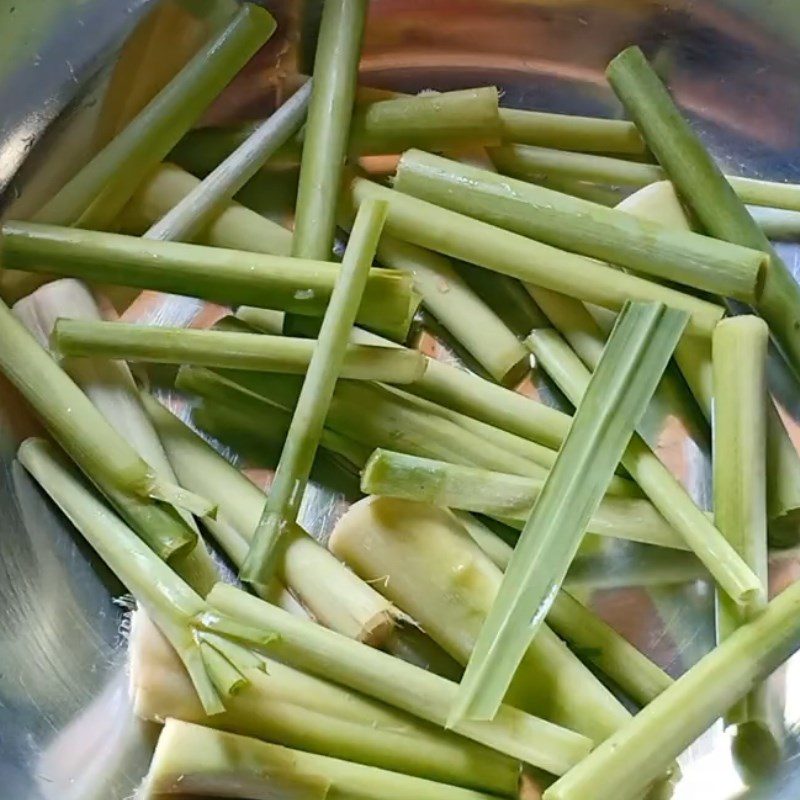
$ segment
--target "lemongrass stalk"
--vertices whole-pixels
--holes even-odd
[[[236,311],[235,315],[229,315],[216,322],[213,328],[221,330],[238,330],[244,332],[255,332],[276,335],[281,333],[284,323],[284,313],[272,310],[255,308],[248,306],[240,306]],[[228,324],[231,328],[225,328]],[[382,340],[387,342],[390,340]]]
[[[263,629],[251,627],[214,610],[190,587],[184,582],[83,484],[78,477],[56,454],[53,447],[43,440],[27,439],[18,450],[18,459],[56,503],[157,624],[175,649],[189,674],[198,697],[207,714],[221,713],[225,707],[220,695],[225,687],[214,680],[219,671],[210,666],[200,647],[202,632],[216,633],[252,645],[263,646],[273,635]],[[228,662],[231,667],[238,668],[237,664]]]
[[[342,264],[341,275],[334,288],[297,402],[267,501],[251,542],[249,552],[240,570],[241,577],[253,584],[266,583],[274,570],[282,538],[294,527],[337,380],[340,375],[350,335],[363,294],[386,214],[385,204],[378,201],[364,205],[356,218]]]
[[[497,595],[479,635],[450,714],[450,720],[492,718],[527,647],[542,622],[578,548],[590,516],[598,506],[605,488],[650,400],[686,324],[686,314],[658,305],[631,304],[624,309],[577,409],[572,425],[517,545]],[[591,482],[586,476],[591,469]]]
[[[492,795],[480,791],[463,788],[300,750],[295,750],[238,735],[174,720],[168,720],[158,742],[144,786],[142,799],[159,798],[172,793],[202,795],[236,792],[257,800],[272,800],[277,797],[293,800],[322,800],[335,797],[362,800],[379,797],[395,800],[412,797],[422,800],[491,800]]]
[[[757,249],[769,256],[770,267],[766,274],[763,291],[756,305],[760,314],[764,317],[790,366],[800,375],[800,343],[796,334],[800,324],[800,288],[786,265],[750,216],[708,152],[675,105],[669,93],[637,47],[631,47],[622,52],[608,65],[607,78],[628,112],[634,119],[651,149],[674,183],[679,194],[695,213],[706,231],[722,240]]]
[[[635,125],[628,121],[502,108],[500,112],[503,140],[510,142],[586,152],[603,152],[642,155],[647,153],[647,147]]]
[[[166,240],[189,240],[213,218],[220,205],[228,201],[237,193],[268,159],[301,125],[305,117],[312,89],[312,82],[307,82],[263,123],[254,130],[240,146],[223,161],[177,204],[147,230],[146,238]]]
[[[564,251],[419,199],[357,177],[352,179],[344,194],[344,202],[356,205],[369,199],[385,199],[390,206],[386,226],[387,233],[415,244],[495,271],[617,311],[628,301],[656,301],[690,313],[689,330],[698,335],[709,335],[724,312],[720,307],[703,300],[633,275],[627,275],[587,257]]]
[[[380,590],[421,624],[428,634],[462,665],[468,661],[482,624],[492,605],[503,574],[479,549],[450,513],[425,504],[387,498],[370,497],[358,502],[338,521],[329,541],[329,548],[367,581],[374,582]],[[627,721],[629,714],[566,648],[545,624],[530,644],[505,698],[509,704],[583,734],[598,743]]]
[[[177,328],[170,328],[112,322],[60,319],[53,329],[52,344],[59,353],[68,356],[90,356],[139,362],[182,364],[294,374],[303,374],[307,370],[316,344],[315,340],[243,333]],[[342,368],[342,378],[362,380],[375,380],[393,383],[409,383],[421,377],[426,365],[422,354],[402,348],[347,345]]]
[[[679,231],[565,194],[420,151],[412,150],[404,154],[398,165],[394,186],[399,191],[551,245],[623,266],[642,273],[747,302],[758,301],[768,260],[764,253],[713,239],[691,232]]]
[[[267,645],[265,650],[284,662],[373,697],[441,727],[445,726],[448,709],[457,691],[457,685],[438,676],[307,621],[300,620],[233,587],[219,583],[211,592],[212,604],[225,613],[232,613],[243,622],[267,625],[281,637]],[[452,728],[459,734],[512,757],[559,775],[583,758],[592,744],[587,738],[507,706],[502,706],[493,721],[478,722],[466,721]]]
[[[280,577],[321,624],[350,637],[376,645],[384,642],[401,615],[371,587],[360,580],[308,536],[288,535],[280,564]],[[145,406],[159,433],[173,467],[187,486],[207,491],[219,507],[217,519],[206,521],[207,526],[237,567],[241,566],[266,502],[264,493],[152,397],[145,396]]]
[[[232,200],[221,200],[203,227],[194,233],[192,241],[213,246],[251,251],[284,256],[290,255],[292,235],[288,229]],[[117,223],[122,232],[134,235],[142,235],[174,207],[181,203],[201,186],[201,181],[177,166],[169,163],[162,163],[145,178],[121,213]]]
[[[396,657],[401,659],[413,665],[432,672],[451,681],[457,682],[463,673],[461,665],[456,661],[428,636],[414,624],[406,624],[395,627],[382,649]]]
[[[142,613],[135,614],[130,643],[130,683],[135,713],[141,718],[163,723],[169,717],[288,746],[417,776],[503,794],[515,792],[519,769],[517,763],[463,738],[436,730],[433,726],[383,704],[265,657],[267,673],[250,668],[244,671],[250,683],[228,702],[224,712],[210,717],[205,714],[179,659],[161,632]]]
[[[41,222],[99,228],[108,226],[127,201],[148,170],[162,160],[205,109],[275,30],[275,20],[263,9],[246,3],[224,29],[197,53],[165,88],[134,118],[132,122],[55,195],[34,217]]]
[[[748,212],[766,236],[773,240],[779,240],[797,241],[800,236],[800,211],[769,207],[761,207],[752,205],[747,207]]]
[[[544,484],[542,480],[501,473],[378,449],[373,453],[362,472],[361,488],[364,493],[411,500],[522,522],[527,520]],[[586,528],[586,532],[685,550],[687,545],[646,499],[605,496],[592,515]]]
[[[766,610],[754,620],[744,625],[687,671],[616,734],[596,748],[593,753],[545,792],[544,800],[626,800],[635,798],[676,757],[754,686],[765,678],[800,647],[800,582],[790,586],[768,604]]]
[[[766,605],[767,582],[766,415],[768,399],[766,381],[766,358],[769,332],[766,323],[756,317],[740,316],[722,322],[715,331],[713,340],[714,406],[713,422],[714,518],[718,528],[760,579],[764,590],[762,601],[743,610],[722,595],[717,598],[717,628],[719,641],[724,641],[736,630],[762,613]],[[780,744],[775,706],[766,683],[757,686],[725,714],[725,723],[737,726],[737,735],[758,737],[765,748],[771,747],[779,758]]]
[[[622,458],[622,463],[664,517],[682,537],[708,569],[719,585],[736,603],[746,605],[757,601],[763,589],[757,577],[701,510],[697,507],[680,484],[638,434],[633,434]],[[533,331],[528,341],[538,361],[574,405],[582,403],[592,374],[557,333],[551,330]]]
[[[334,0],[323,7],[314,65],[313,86],[305,129],[295,216],[292,256],[328,260],[333,247],[336,213],[336,200],[339,191],[342,168],[346,155],[356,87],[361,45],[368,4],[365,0]]]
[[[236,304],[244,302],[270,308],[280,308],[294,313],[322,316],[329,301],[341,268],[335,264],[183,243],[148,240],[116,234],[14,222],[2,226],[2,263],[5,268],[38,270],[44,269],[69,276],[182,294],[222,303]],[[358,318],[360,322],[395,337],[405,338],[415,309],[409,276],[392,270],[377,269],[370,272]]]

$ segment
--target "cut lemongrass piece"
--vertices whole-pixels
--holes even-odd
[[[206,713],[212,714],[224,712],[224,704],[208,671],[201,651],[199,633],[206,631],[232,637],[249,645],[263,646],[274,637],[268,631],[243,624],[212,610],[202,598],[184,582],[117,517],[107,509],[69,467],[56,455],[52,446],[42,440],[28,439],[21,446],[18,453],[19,460],[72,522],[157,624],[175,649],[189,674]]]
[[[202,299],[235,305],[243,302],[313,316],[323,315],[340,272],[337,264],[182,243],[148,240],[116,234],[64,228],[33,223],[9,222],[2,225],[2,249],[3,267],[9,269],[47,270],[74,277],[194,296]],[[395,338],[406,338],[415,307],[410,276],[393,270],[375,269],[370,272],[358,318],[360,322]]]
[[[769,603],[760,616],[740,628],[692,667],[632,719],[626,726],[595,749],[585,760],[547,790],[544,795],[545,800],[618,800],[637,797],[668,765],[756,684],[764,679],[800,647],[800,581],[786,589]]]
[[[285,747],[176,720],[168,720],[158,742],[142,791],[142,800],[155,800],[172,794],[213,795],[234,793],[256,800],[323,800],[333,796],[357,800],[367,800],[378,797],[388,800],[404,800],[411,797],[421,800],[491,800],[494,795],[335,758]]]
[[[542,480],[501,473],[379,449],[373,453],[362,472],[361,489],[365,493],[430,503],[438,506],[480,513],[490,516],[524,522],[529,516],[543,485]],[[586,530],[592,533],[685,550],[688,546],[648,501],[641,498],[620,498],[606,495],[590,518]]]
[[[357,177],[351,179],[344,193],[344,204],[357,205],[369,199],[385,199],[389,205],[386,227],[387,233],[415,244],[495,271],[617,311],[628,301],[655,301],[690,313],[689,331],[698,335],[709,335],[724,312],[722,308],[706,301],[633,275],[628,275],[588,257],[562,250],[419,199]]]
[[[144,614],[135,613],[130,642],[130,685],[135,714],[141,718],[163,723],[169,717],[253,737],[291,747],[434,780],[505,795],[514,795],[519,773],[519,763],[454,734],[447,733],[398,710],[260,655],[254,657],[258,663],[243,669],[249,682],[239,693],[227,700],[225,712],[209,717],[204,713],[180,660],[161,632]]]
[[[275,30],[275,20],[264,9],[246,3],[222,31],[204,46],[199,51],[167,86],[135,117],[133,121],[63,187],[35,216],[38,221],[58,224],[102,228],[112,222],[150,168],[160,162],[206,108]]]
[[[157,429],[174,469],[189,488],[205,493],[218,504],[217,519],[204,522],[236,567],[241,566],[266,502],[265,494],[190,429],[152,397],[143,395],[145,406]],[[372,588],[350,572],[310,537],[303,535],[288,535],[279,566],[281,578],[320,623],[347,636],[378,646],[384,642],[401,615]]]
[[[220,205],[231,199],[258,170],[269,157],[299,128],[305,117],[312,89],[311,81],[307,83],[275,111],[270,118],[256,128],[238,148],[223,161],[177,204],[147,231],[146,238],[168,240],[189,240],[212,219]]]
[[[257,334],[178,328],[170,328],[112,322],[88,322],[61,318],[55,326],[51,342],[57,352],[67,356],[88,356],[139,362],[150,362],[300,374],[306,373],[316,344],[315,340]],[[349,344],[345,353],[341,376],[350,379],[382,381],[392,383],[411,383],[422,376],[426,363],[422,354],[405,348],[381,347]]]
[[[629,47],[609,64],[606,74],[610,83],[684,201],[695,213],[706,231],[722,240],[757,249],[768,255],[770,267],[767,271],[762,294],[756,307],[768,324],[790,366],[800,376],[800,338],[796,335],[800,324],[800,288],[786,264],[773,249],[717,166],[715,162],[675,105],[668,91],[637,47]]]
[[[634,124],[625,120],[617,120],[503,108],[500,112],[502,137],[504,141],[585,152],[602,152],[641,155],[647,154],[647,147]]]
[[[325,260],[330,259],[334,241],[337,196],[339,191],[342,169],[346,156],[357,81],[362,38],[368,7],[368,0],[332,0],[323,6],[314,62],[313,86],[305,129],[295,214],[292,256]]]
[[[763,591],[757,577],[688,495],[683,487],[638,434],[633,434],[622,458],[623,465],[664,517],[682,537],[708,569],[722,589],[738,603],[746,605],[757,600]],[[592,375],[558,333],[550,329],[532,332],[528,342],[538,362],[575,406],[581,404]]]
[[[411,150],[404,154],[398,165],[394,186],[401,192],[548,244],[625,267],[642,273],[747,302],[758,301],[768,261],[764,252],[733,245],[691,232],[679,231],[571,196],[421,151]]]
[[[720,593],[717,599],[717,628],[719,641],[724,641],[736,630],[763,612],[767,602],[767,530],[766,469],[767,409],[766,360],[769,331],[765,322],[753,316],[739,316],[724,321],[716,328],[713,339],[714,406],[713,422],[714,523],[763,583],[764,597],[744,610]],[[737,726],[737,735],[752,741],[760,740],[760,751],[773,766],[780,758],[781,748],[777,709],[767,683],[757,686],[725,714],[725,723]]]
[[[214,213],[206,223],[191,239],[197,243],[221,247],[285,256],[291,255],[292,234],[288,229],[232,200],[219,202]],[[148,229],[201,185],[201,181],[174,164],[163,163],[150,173],[138,188],[118,219],[121,232],[134,235],[143,235]]]
[[[309,621],[298,619],[279,609],[228,585],[218,584],[211,592],[213,606],[250,624],[267,625],[281,637],[265,646],[266,651],[284,662],[373,697],[441,727],[445,726],[448,710],[457,691],[457,684],[328,630]],[[493,720],[480,722],[466,721],[454,727],[455,732],[500,752],[560,775],[583,758],[591,747],[591,741],[583,736],[504,705]]]
[[[325,424],[325,419],[344,360],[349,338],[364,291],[386,213],[385,203],[377,202],[364,204],[356,218],[343,260],[341,274],[333,290],[298,399],[266,504],[251,542],[248,554],[240,570],[240,576],[252,584],[265,584],[270,579],[280,552],[281,539],[294,528],[305,488]]]
[[[395,628],[382,649],[387,652],[411,664],[432,672],[451,681],[457,682],[463,673],[463,667],[448,654],[415,624],[405,624]]]
[[[426,504],[372,496],[356,503],[338,522],[329,541],[329,548],[361,577],[377,586],[381,592],[417,620],[426,632],[462,665],[467,663],[484,620],[491,607],[502,580],[502,573],[483,553],[450,513]],[[530,644],[505,698],[509,704],[580,733],[599,743],[629,719],[627,711],[560,641],[545,624]]]
[[[466,718],[491,719],[497,709],[528,646],[545,617],[585,533],[587,523],[602,498],[605,488],[650,400],[686,324],[686,314],[657,304],[631,304],[623,310],[577,410],[570,430],[516,546],[498,594],[481,629],[449,716],[450,723]]]

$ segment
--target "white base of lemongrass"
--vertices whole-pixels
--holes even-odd
[[[178,656],[155,625],[140,611],[134,615],[130,646],[130,687],[135,712],[140,718],[161,723],[171,717],[297,748],[432,779],[504,794],[514,793],[518,775],[518,764],[455,735],[442,732],[429,725],[381,703],[266,658],[267,674],[256,670],[247,671],[250,684],[228,700],[224,714],[206,716]]]

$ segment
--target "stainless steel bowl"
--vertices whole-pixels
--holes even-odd
[[[508,106],[614,116],[620,111],[603,79],[604,63],[625,45],[636,42],[661,64],[677,97],[719,160],[732,173],[800,182],[800,7],[795,0],[492,0],[373,0],[362,65],[364,83],[408,89],[443,89],[497,83]],[[0,386],[0,702],[0,797],[16,800],[119,800],[129,796],[145,771],[156,730],[132,718],[126,692],[124,606],[114,600],[123,590],[13,461],[16,445],[38,426],[14,392],[4,382]],[[23,216],[92,154],[110,70],[125,39],[155,3],[147,0],[6,0],[0,11],[0,185],[3,207]],[[583,599],[676,677],[702,656],[713,644],[713,589],[703,580],[656,567],[636,547],[619,545],[599,553],[585,577]],[[781,697],[788,731],[787,758],[780,769],[759,779],[741,777],[732,759],[730,735],[717,723],[684,754],[676,800],[793,799],[799,797],[800,657],[795,657],[771,679]],[[209,115],[215,121],[267,114],[312,51],[317,6],[266,0],[281,22],[281,32],[236,80]],[[656,420],[650,433],[661,452],[702,503],[709,499],[707,432],[670,418]],[[317,484],[305,506],[305,523],[323,540],[352,493]],[[154,301],[143,312],[150,318],[189,321],[198,309],[190,302],[169,298]],[[773,592],[795,579],[800,563],[795,551],[773,553],[770,576]],[[778,370],[772,381],[796,435],[800,393]],[[233,0],[168,0],[213,15]],[[544,378],[534,373],[534,383],[547,401],[559,402]],[[782,254],[797,273],[800,249],[781,244]],[[454,358],[444,341],[441,353]]]

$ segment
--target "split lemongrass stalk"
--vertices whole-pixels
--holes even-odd
[[[716,525],[761,580],[764,592],[762,602],[745,609],[739,608],[723,595],[717,598],[717,627],[719,640],[724,641],[735,631],[765,610],[767,590],[766,417],[768,398],[766,382],[766,357],[769,332],[766,323],[756,317],[740,316],[723,321],[715,331],[713,339],[714,403],[713,423],[714,515]],[[777,710],[767,684],[760,684],[725,714],[725,723],[737,725],[737,735],[750,740],[759,739],[762,753],[771,752],[773,761],[779,757],[780,751]]]
[[[757,577],[725,538],[691,499],[683,487],[638,434],[634,434],[624,452],[622,463],[664,517],[683,538],[714,577],[720,587],[738,604],[747,605],[758,600],[763,590]],[[581,404],[593,376],[558,333],[552,330],[533,331],[528,341],[537,361],[576,407]]]
[[[279,576],[320,623],[347,636],[380,646],[388,637],[401,615],[373,589],[342,565],[311,537],[288,531],[279,566]],[[160,436],[174,469],[186,486],[209,493],[218,505],[217,519],[207,521],[206,525],[237,567],[241,566],[267,500],[264,493],[151,396],[145,396],[144,402]]]
[[[773,403],[769,402],[767,423],[769,539],[773,546],[784,547],[796,542],[800,533],[800,458]],[[712,415],[713,389],[710,341],[685,335],[676,349],[675,359],[702,412],[710,424]],[[688,229],[690,224],[671,183],[661,182],[642,189],[621,203],[619,207],[629,213],[649,217],[671,226]]]
[[[265,629],[250,626],[215,610],[183,581],[114,514],[98,499],[69,467],[57,456],[53,447],[43,440],[28,439],[19,448],[18,459],[78,529],[163,632],[177,652],[190,676],[199,699],[207,714],[221,713],[224,709],[224,698],[244,687],[248,681],[241,671],[251,660],[248,649],[237,646],[237,641],[250,646],[262,646],[275,637]]]
[[[112,222],[150,168],[158,164],[256,51],[274,32],[276,24],[271,15],[257,6],[245,4],[222,31],[197,53],[165,88],[134,118],[130,124],[64,186],[35,216],[38,221],[66,225],[103,228]]]
[[[313,86],[305,129],[295,216],[292,256],[325,260],[330,259],[334,240],[336,205],[347,148],[357,80],[362,38],[368,7],[368,0],[333,0],[324,5],[320,25],[314,64]]]
[[[401,192],[548,244],[626,267],[642,273],[747,302],[759,300],[768,260],[763,252],[730,244],[691,232],[679,231],[587,201],[475,167],[412,149],[404,154],[398,165],[394,186]]]
[[[465,718],[492,719],[528,646],[543,621],[577,551],[587,526],[627,445],[650,400],[686,324],[686,314],[657,304],[631,304],[623,310],[578,408],[568,434],[518,542],[497,595],[477,639],[449,717],[451,724]]]
[[[61,366],[115,429],[138,453],[153,470],[158,479],[174,484],[178,483],[161,442],[142,405],[137,388],[125,362],[100,359],[68,358],[61,361]],[[172,539],[178,541],[186,537],[185,526],[189,526],[197,544],[185,553],[178,552],[168,558],[170,566],[203,597],[220,577],[217,568],[198,532],[192,515],[178,511],[180,517],[170,508],[156,501],[130,497],[99,482],[100,487],[133,529],[147,542],[156,542]],[[63,279],[46,284],[15,304],[13,312],[36,338],[42,347],[48,347],[50,334],[59,315],[66,313],[81,319],[97,323],[102,317],[97,302],[85,284],[71,279]]]
[[[448,709],[457,691],[457,684],[305,620],[297,619],[277,608],[230,586],[219,584],[211,592],[212,604],[225,613],[232,613],[243,622],[267,626],[278,634],[280,639],[267,644],[266,651],[285,663],[361,692],[441,727],[445,726]],[[465,721],[454,728],[455,732],[505,754],[559,775],[584,758],[592,743],[585,737],[504,705],[493,720],[482,722]]]
[[[116,322],[86,321],[60,319],[53,330],[52,342],[57,352],[67,356],[88,356],[131,361],[179,364],[297,374],[306,373],[316,344],[315,340],[211,330],[157,327]],[[410,383],[422,376],[425,368],[425,360],[421,353],[403,348],[351,345],[346,348],[342,369],[342,378],[365,380],[375,380],[393,383]]]
[[[624,728],[603,743],[581,763],[545,792],[544,800],[632,800],[681,753],[735,703],[749,692],[800,647],[800,581],[790,586],[768,604],[762,614],[733,633],[634,717]]]
[[[175,794],[210,795],[230,795],[231,791],[254,800],[321,800],[338,797],[350,800],[369,800],[376,797],[397,800],[413,797],[422,800],[491,800],[494,795],[305,751],[292,749],[246,737],[176,720],[168,720],[158,742],[141,794],[141,800],[154,800]]]
[[[271,117],[257,127],[238,148],[223,161],[176,205],[147,231],[146,238],[168,240],[189,240],[211,220],[222,203],[228,201],[239,191],[264,163],[301,125],[305,117],[312,89],[312,82],[306,82],[297,92],[275,111]]]
[[[368,497],[355,504],[338,522],[330,538],[329,548],[366,580],[374,583],[384,594],[418,621],[431,637],[461,664],[466,664],[502,581],[502,573],[484,554],[449,512],[426,504],[388,498]],[[527,649],[506,696],[507,703],[587,736],[596,742],[602,741],[630,718],[626,710],[562,643],[545,624]]]
[[[38,270],[42,269],[74,277],[190,295],[211,301],[236,305],[243,302],[314,316],[323,315],[341,269],[336,264],[183,243],[148,240],[116,234],[64,228],[33,223],[11,222],[3,224],[0,257],[4,268]],[[416,305],[409,276],[393,270],[375,269],[370,272],[358,318],[362,323],[394,337],[406,338]]]
[[[686,120],[682,116],[665,87],[638,48],[632,47],[625,50],[610,63],[607,72],[608,80],[683,199],[695,213],[706,231],[722,240],[732,242],[762,251],[769,256],[770,267],[766,274],[763,291],[755,306],[767,322],[785,357],[796,372],[800,376],[800,341],[796,333],[800,325],[800,288],[787,266],[771,246]]]
[[[349,338],[364,291],[386,213],[385,203],[365,203],[356,218],[342,263],[341,274],[333,290],[297,402],[268,498],[252,540],[248,554],[240,571],[242,578],[254,584],[265,583],[270,579],[280,552],[281,540],[295,527],[297,515],[325,423],[325,419],[344,360]]]
[[[182,664],[167,640],[147,617],[138,612],[134,617],[130,642],[130,684],[135,714],[144,719],[163,723],[168,717],[204,725],[311,752],[315,752],[402,773],[506,795],[515,793],[520,764],[456,735],[442,732],[425,722],[369,698],[264,657],[267,671],[252,667],[244,669],[250,683],[228,700],[224,713],[206,716]]]
[[[4,304],[0,303],[0,336],[5,344],[0,355],[0,369],[18,389],[43,420],[47,428],[83,471],[93,480],[129,501],[131,505],[143,504],[147,515],[154,506],[147,498],[156,498],[181,507],[188,505],[204,513],[212,513],[214,508],[203,499],[192,495],[173,483],[160,479],[154,470],[115,429],[76,384],[53,360]],[[197,534],[185,525],[166,526],[161,531],[155,526],[147,526],[148,542],[163,559],[192,550],[197,540]]]
[[[542,480],[501,473],[379,449],[373,453],[362,472],[361,489],[365,493],[430,503],[437,506],[479,513],[494,517],[521,522],[527,520],[543,486]],[[686,550],[685,542],[654,508],[650,502],[642,498],[616,497],[606,495],[590,518],[586,530],[591,533]]]
[[[649,184],[667,179],[668,175],[659,164],[643,163],[583,152],[569,152],[549,148],[511,144],[489,150],[492,160],[501,172],[525,180],[536,182],[541,179],[573,179],[592,183],[641,188]],[[743,203],[751,204],[755,207],[749,211],[761,223],[769,228],[771,216],[763,207],[772,207],[772,211],[800,211],[800,185],[725,175],[726,179]],[[787,231],[788,222],[796,220],[795,216],[777,214],[774,218],[777,231]],[[796,221],[788,228],[797,233]],[[782,219],[784,224],[777,224]]]
[[[647,147],[635,125],[629,121],[577,116],[525,110],[502,108],[500,112],[502,137],[505,141],[517,143],[585,152],[600,152],[617,153],[640,156],[647,154]]]
[[[386,227],[387,233],[415,244],[495,271],[617,311],[629,300],[662,302],[666,305],[690,312],[689,331],[699,335],[709,335],[724,312],[722,308],[706,301],[633,275],[628,275],[588,257],[564,251],[419,199],[357,177],[352,179],[344,194],[344,202],[357,205],[369,199],[385,199],[389,205]]]

